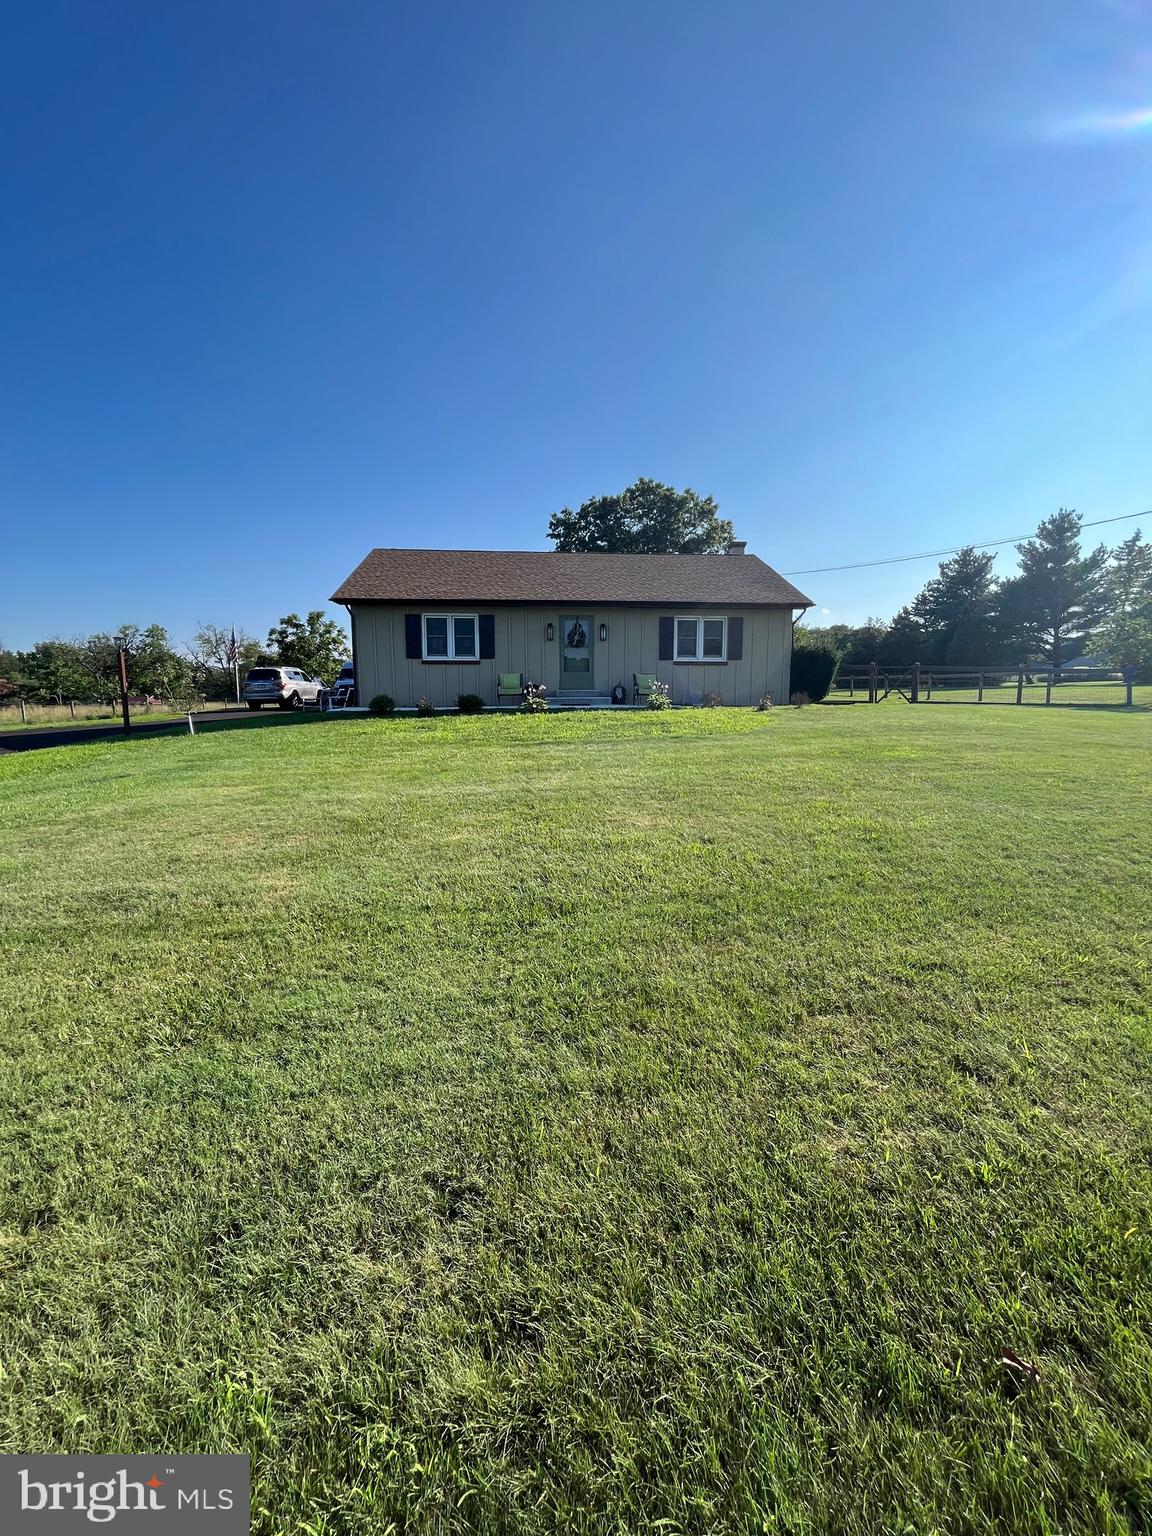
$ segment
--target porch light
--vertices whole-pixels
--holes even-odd
[[[546,638],[548,642],[552,642],[554,638],[554,626],[552,622],[548,622],[546,626]]]
[[[601,642],[606,642],[608,637],[608,631],[607,624],[602,622],[599,627],[599,638]]]

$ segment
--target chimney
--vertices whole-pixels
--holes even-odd
[[[743,540],[732,540],[729,545],[726,552],[729,555],[745,555],[747,551],[747,541]]]

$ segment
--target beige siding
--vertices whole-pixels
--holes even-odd
[[[659,622],[661,615],[684,615],[694,610],[585,605],[559,608],[536,605],[486,606],[495,618],[495,659],[471,663],[429,663],[405,658],[405,614],[416,605],[351,604],[358,695],[363,704],[379,693],[389,693],[399,706],[414,705],[422,694],[438,705],[453,705],[460,693],[478,693],[489,703],[495,703],[499,672],[523,672],[528,680],[543,683],[556,703],[564,700],[559,686],[560,618],[577,613],[592,617],[592,687],[605,694],[622,681],[631,700],[633,673],[651,673],[671,684],[674,703],[715,691],[733,706],[755,704],[763,693],[785,702],[792,633],[792,611],[783,608],[701,609],[696,612],[744,618],[743,659],[722,664],[676,664],[659,660]],[[427,613],[477,611],[428,605],[419,610]],[[607,624],[608,640],[599,641],[600,624]],[[554,625],[554,640],[546,641],[547,623]]]

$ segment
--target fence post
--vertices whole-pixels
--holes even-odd
[[[19,704],[21,716],[21,722],[25,724],[27,720],[25,700],[21,697]]]
[[[1051,669],[1046,676],[1046,685],[1045,704],[1050,705],[1052,701],[1053,675]]]
[[[1023,694],[1025,683],[1025,674],[1022,668],[1018,674],[1017,680],[1016,699],[1015,701],[1018,705],[1023,703]]]
[[[1136,670],[1135,666],[1127,665],[1122,670],[1122,675],[1125,686],[1125,700],[1126,706],[1130,707],[1133,702],[1133,686]]]
[[[930,672],[927,677],[927,683],[926,698],[929,702],[932,696],[933,680],[933,676]]]
[[[912,664],[911,673],[911,698],[910,702],[914,704],[919,702],[920,680],[920,663],[916,662]]]
[[[877,701],[878,677],[878,667],[876,662],[872,661],[869,665],[869,695],[868,702],[874,705]]]
[[[70,699],[69,703],[70,713],[70,717],[73,721],[75,718],[75,703],[74,699]]]
[[[849,686],[850,698],[854,698],[854,686],[855,680],[853,675],[849,675]]]
[[[985,683],[985,674],[982,670],[978,675],[977,703],[983,703],[983,699]]]

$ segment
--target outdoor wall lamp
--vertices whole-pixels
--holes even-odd
[[[552,622],[548,622],[546,626],[546,637],[549,642],[553,641],[554,637],[554,627]]]
[[[608,628],[606,623],[601,623],[599,629],[599,638],[601,642],[606,642],[608,635]]]

